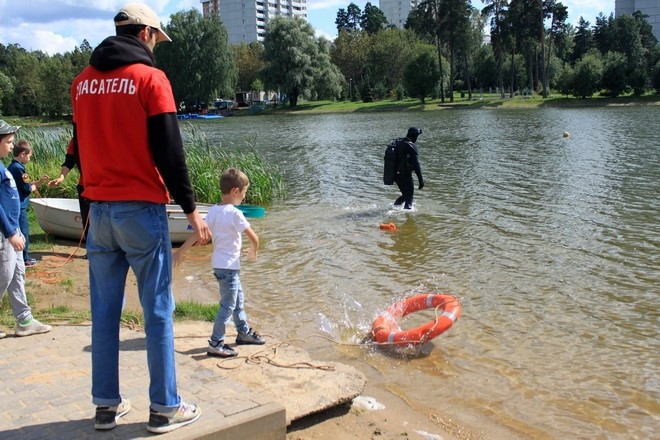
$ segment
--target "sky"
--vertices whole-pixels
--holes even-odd
[[[86,39],[93,48],[106,37],[114,34],[113,17],[128,0],[0,0],[0,43],[4,45],[17,44],[29,51],[39,50],[51,55],[71,51]],[[307,0],[308,20],[315,29],[317,36],[324,36],[333,40],[337,33],[335,23],[337,12],[340,8],[346,9],[351,0]],[[568,9],[570,23],[576,25],[581,15],[593,25],[600,12],[607,16],[614,12],[614,0],[561,0]],[[168,23],[170,15],[176,12],[195,8],[201,12],[201,0],[154,0],[138,1],[149,5],[159,16],[162,23]],[[361,10],[367,2],[362,0],[352,0]],[[480,9],[484,6],[481,0],[471,0],[473,5]],[[371,4],[378,5],[378,0],[373,0]]]

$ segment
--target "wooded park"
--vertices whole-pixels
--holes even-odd
[[[469,0],[425,0],[412,10],[403,29],[389,25],[379,8],[367,2],[363,10],[353,3],[338,11],[336,21],[338,33],[333,41],[316,36],[311,25],[303,19],[278,16],[270,20],[263,43],[229,45],[225,27],[218,17],[204,17],[195,9],[174,13],[164,28],[173,41],[155,46],[157,66],[166,72],[172,83],[175,99],[190,111],[201,110],[219,98],[234,99],[237,92],[274,91],[284,105],[295,108],[300,101],[332,100],[368,102],[414,98],[423,103],[429,98],[452,103],[457,93],[471,100],[475,93],[498,93],[501,98],[536,95],[548,97],[551,93],[577,97],[641,95],[660,92],[660,46],[643,14],[639,13],[618,17],[599,15],[593,25],[582,16],[576,26],[569,24],[567,7],[554,0],[483,0],[484,9],[474,9]],[[73,79],[87,64],[93,47],[85,40],[71,52],[49,55],[39,51],[28,51],[16,44],[0,45],[0,115],[62,117],[71,113],[69,89]]]

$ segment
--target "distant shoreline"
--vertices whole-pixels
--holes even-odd
[[[338,101],[304,102],[295,109],[284,107],[276,108],[257,114],[312,114],[335,113],[360,113],[424,111],[452,110],[465,109],[507,109],[554,108],[608,107],[627,106],[655,106],[660,105],[660,95],[656,94],[639,97],[632,96],[613,98],[606,97],[588,98],[557,97],[543,98],[539,96],[504,98],[490,96],[481,98],[479,93],[474,93],[472,101],[465,98],[458,98],[451,102],[447,100],[443,103],[438,99],[430,100],[423,104],[416,100],[406,100],[400,101],[386,100],[370,103]]]
[[[444,103],[437,99],[428,100],[423,105],[419,100],[409,99],[396,101],[389,99],[367,103],[360,101],[303,101],[297,108],[292,109],[287,106],[279,106],[258,112],[251,112],[249,108],[240,108],[232,117],[256,117],[264,115],[291,115],[353,113],[406,112],[475,109],[474,110],[551,108],[619,107],[660,106],[660,94],[645,95],[640,97],[628,96],[614,98],[606,97],[583,98],[567,97],[555,97],[543,98],[538,95],[528,97],[516,96],[512,98],[500,98],[491,94],[483,95],[479,93],[473,93],[472,101],[465,98],[455,98],[453,103],[446,99]],[[8,116],[3,117],[7,122],[27,127],[71,125],[71,115],[66,115],[58,118],[44,117],[30,117]]]

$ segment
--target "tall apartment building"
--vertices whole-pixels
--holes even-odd
[[[420,3],[420,0],[379,0],[379,8],[385,16],[389,24],[395,25],[399,28],[403,28],[405,24],[410,11]]]
[[[625,14],[631,14],[638,10],[648,16],[647,20],[652,27],[653,34],[660,42],[660,0],[615,0],[615,16],[618,17]]]
[[[228,40],[230,44],[245,42],[263,41],[267,22],[274,17],[280,15],[288,17],[298,16],[307,20],[307,0],[201,0],[204,16],[215,14],[219,16],[228,32]]]

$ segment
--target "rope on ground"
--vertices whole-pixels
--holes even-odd
[[[41,266],[26,268],[26,272],[32,277],[45,284],[56,284],[65,280],[61,273],[53,271],[62,268],[71,262],[71,261],[82,247],[84,234],[88,227],[89,218],[87,221],[82,230],[81,236],[75,249],[68,255],[58,255],[53,252],[52,258],[48,262],[48,266],[46,270],[40,268],[46,263],[42,259]],[[54,246],[54,244],[48,242],[50,237],[52,230],[45,221],[45,228],[42,227],[46,235],[45,236],[46,242]],[[45,209],[49,209],[48,205]],[[62,259],[65,261],[57,261]]]
[[[295,369],[315,369],[325,371],[335,371],[335,367],[331,365],[315,365],[309,362],[295,362],[287,364],[274,361],[279,348],[290,345],[294,341],[305,342],[300,339],[290,339],[254,353],[248,356],[242,356],[224,359],[223,362],[245,359],[245,364],[254,365],[258,365],[262,363],[266,363],[275,367]],[[216,367],[227,370],[234,370],[239,368],[243,365],[238,365],[231,367],[225,366],[218,363]],[[265,353],[271,351],[273,352],[269,355]]]
[[[65,321],[68,319],[80,319],[76,316],[72,317],[59,314],[43,314],[39,313],[38,317],[53,326],[69,326],[92,327],[91,318],[83,320],[83,322],[75,322]],[[144,327],[137,320],[122,318],[120,320],[120,325],[131,330],[142,332],[144,332]]]
[[[120,325],[122,325],[132,330],[136,331],[145,332],[145,330],[144,326],[140,323],[139,319],[136,318],[126,319],[123,315],[120,320]]]

